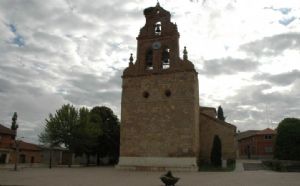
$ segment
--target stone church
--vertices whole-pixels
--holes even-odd
[[[229,124],[216,118],[216,109],[209,107],[203,107],[199,106],[199,98],[198,75],[192,62],[188,60],[188,54],[186,48],[184,47],[182,60],[180,57],[179,42],[180,35],[177,28],[177,25],[171,22],[171,14],[160,6],[159,3],[154,7],[149,7],[144,10],[144,14],[146,18],[146,23],[140,30],[137,40],[137,51],[135,62],[131,53],[129,61],[129,65],[123,72],[121,112],[121,131],[119,168],[138,170],[150,169],[151,170],[197,170],[198,162],[210,161],[210,155],[214,136],[218,134],[222,143],[222,159],[226,160],[231,159],[235,159],[235,137],[236,126]]]

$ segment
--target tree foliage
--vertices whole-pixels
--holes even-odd
[[[277,158],[283,160],[300,160],[300,119],[294,118],[286,118],[280,122],[277,129],[277,135],[275,143],[275,150],[274,154],[275,158]]]
[[[113,158],[115,163],[117,161],[119,154],[119,121],[117,117],[110,108],[102,106],[103,107],[94,107],[90,112],[88,108],[83,107],[78,110],[71,105],[64,105],[59,109],[58,109],[54,115],[50,114],[46,120],[46,125],[43,132],[39,136],[41,142],[50,144],[51,146],[58,145],[65,145],[69,150],[77,155],[85,154],[87,157],[87,165],[89,162],[89,157],[96,154],[100,157],[109,157]]]
[[[211,152],[211,161],[212,165],[217,166],[215,167],[220,167],[222,164],[222,146],[221,141],[218,135],[215,135],[214,137],[213,144]]]
[[[17,118],[17,112],[14,112],[12,119],[12,121],[11,130],[17,131],[16,130],[18,129]]]
[[[219,120],[225,121],[226,117],[224,117],[224,115],[223,110],[221,106],[219,106],[217,112],[217,116]]]
[[[73,134],[74,138],[74,152],[78,155],[85,154],[88,156],[94,153],[94,149],[95,149],[97,145],[97,141],[98,137],[102,135],[102,131],[100,127],[96,125],[93,125],[90,121],[90,113],[88,109],[83,107],[79,109],[79,114],[78,123],[75,130]]]
[[[91,123],[100,127],[103,132],[103,135],[99,136],[98,140],[98,144],[96,150],[98,157],[112,157],[113,159],[113,163],[116,163],[118,159],[119,155],[119,146],[120,130],[119,121],[117,117],[110,108],[103,106],[99,107],[99,106],[95,107],[91,110]]]
[[[49,114],[49,118],[45,120],[46,124],[44,131],[41,133],[39,137],[41,142],[46,143],[53,145],[58,145],[62,144],[66,146],[68,149],[73,150],[74,142],[74,140],[73,142],[75,130],[78,126],[78,111],[72,105],[66,104],[68,105],[64,105],[58,110],[57,110],[55,114]]]

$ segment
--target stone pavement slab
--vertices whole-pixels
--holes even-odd
[[[50,169],[44,168],[27,168],[16,172],[11,170],[0,170],[0,185],[14,185],[37,186],[164,186],[158,178],[165,172],[142,172],[118,170],[112,167],[89,167],[87,168],[54,168]],[[245,171],[241,172],[174,172],[173,175],[181,178],[176,186],[253,186],[251,185],[260,186],[300,186],[300,173],[281,173],[269,171]]]

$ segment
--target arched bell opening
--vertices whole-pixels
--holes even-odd
[[[154,32],[155,30],[155,35],[161,35],[162,28],[161,27],[161,22],[159,21],[160,22],[156,22],[155,25],[155,29]]]

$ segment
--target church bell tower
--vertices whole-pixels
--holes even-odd
[[[146,21],[145,25],[141,28],[137,40],[137,52],[135,62],[132,53],[129,60],[129,66],[123,71],[121,114],[121,132],[119,168],[142,169],[146,168],[157,170],[171,169],[188,170],[197,170],[196,159],[199,152],[199,103],[198,82],[197,73],[192,62],[189,61],[186,48],[184,47],[182,60],[179,53],[179,39],[180,35],[177,28],[177,25],[171,22],[171,13],[162,8],[158,2],[155,7],[149,7],[144,10]]]

